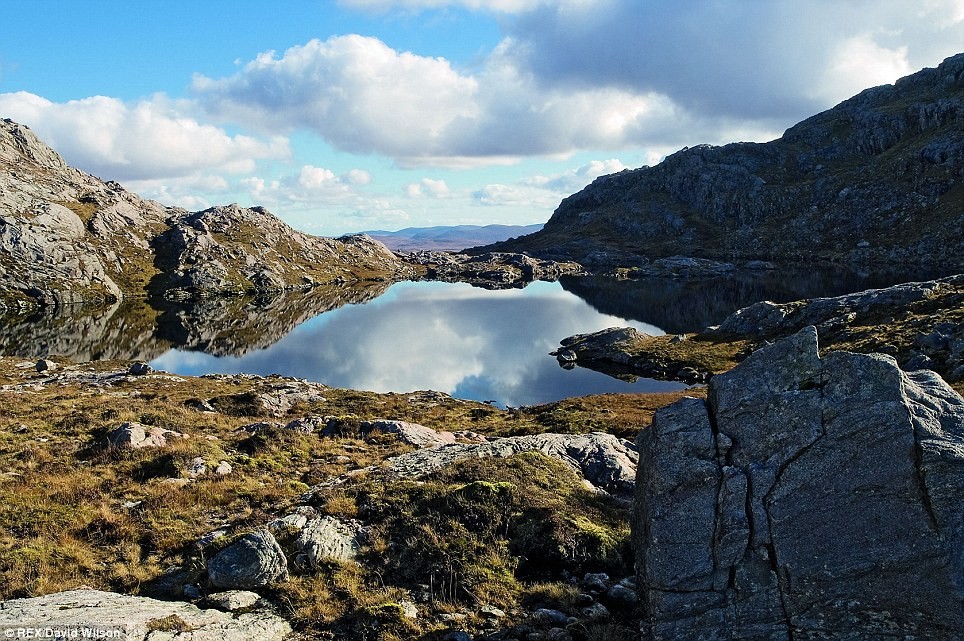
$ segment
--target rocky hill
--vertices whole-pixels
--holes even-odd
[[[191,212],[143,199],[115,182],[106,182],[71,167],[28,128],[6,119],[0,121],[0,309],[27,309],[82,303],[102,304],[127,297],[154,294],[176,299],[199,298],[213,294],[261,293],[310,288],[318,284],[404,277],[415,273],[383,246],[363,235],[337,239],[317,238],[294,230],[262,208],[245,209],[235,205]]]
[[[788,129],[781,138],[764,144],[736,143],[718,147],[705,145],[681,150],[657,165],[605,176],[563,201],[541,232],[484,248],[484,251],[523,251],[546,258],[575,260],[590,265],[639,265],[653,258],[677,255],[719,259],[815,260],[863,262],[870,264],[901,263],[964,267],[964,54],[958,54],[934,69],[926,69],[891,84],[870,89]]]

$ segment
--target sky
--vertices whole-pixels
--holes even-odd
[[[867,88],[886,83],[964,51],[964,0],[288,0],[270,3],[263,0],[132,2],[128,0],[2,0],[4,27],[0,32],[0,115],[29,126],[72,165],[160,202],[195,210],[226,203],[264,206],[297,229],[320,235],[452,224],[526,224],[546,222],[560,201],[601,175],[654,163],[687,145],[774,140],[788,127]]]

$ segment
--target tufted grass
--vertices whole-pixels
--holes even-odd
[[[310,487],[343,476],[345,482],[315,491],[312,505],[323,513],[362,520],[371,530],[361,563],[333,563],[307,575],[297,575],[268,593],[301,629],[375,638],[413,638],[440,630],[438,614],[490,604],[511,612],[523,603],[562,604],[573,599],[562,573],[609,571],[615,576],[630,574],[626,506],[586,490],[580,479],[560,463],[537,454],[459,463],[420,481],[384,478],[378,464],[412,447],[384,439],[363,441],[348,432],[335,438],[271,428],[253,435],[238,428],[260,420],[282,423],[310,414],[337,417],[347,422],[380,418],[408,420],[439,429],[476,431],[488,435],[611,430],[628,437],[646,425],[654,407],[673,401],[679,395],[608,395],[507,410],[432,393],[383,394],[325,388],[323,400],[294,407],[285,417],[265,416],[246,398],[279,378],[134,376],[109,386],[41,383],[52,375],[36,373],[30,362],[0,357],[0,600],[44,594],[84,585],[126,593],[162,596],[168,569],[192,568],[194,580],[203,580],[203,563],[193,542],[206,533],[225,527],[233,537],[288,513]],[[128,420],[188,434],[159,448],[124,451],[105,446],[107,431]],[[52,374],[126,371],[127,362],[63,365]],[[230,413],[202,413],[184,404],[189,400],[219,398],[237,400]],[[431,599],[418,605],[423,615],[416,624],[398,614],[401,601],[411,601],[427,583]],[[203,458],[208,473],[189,480],[186,470],[194,458]],[[229,461],[233,472],[223,478],[212,473],[220,461]],[[464,625],[477,628],[485,622],[471,616]]]

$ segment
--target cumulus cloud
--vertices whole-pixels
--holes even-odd
[[[273,51],[261,54],[234,76],[216,80],[202,76],[194,77],[193,89],[209,111],[219,117],[238,120],[271,131],[307,128],[315,131],[343,150],[360,153],[376,152],[394,157],[412,155],[415,149],[424,154],[440,147],[446,129],[454,121],[478,117],[478,108],[473,98],[477,88],[477,80],[461,75],[444,59],[397,52],[375,38],[351,35],[313,41],[289,49],[280,57]]]
[[[397,52],[378,39],[353,35],[317,40],[278,53],[264,52],[234,76],[218,79],[196,76],[192,87],[198,99],[215,118],[243,123],[277,133],[304,127],[315,132],[340,149],[357,153],[375,153],[390,156],[403,168],[425,165],[467,166],[508,162],[526,155],[565,155],[581,149],[604,147],[614,148],[645,143],[645,135],[675,138],[687,123],[670,100],[656,93],[636,93],[617,87],[549,87],[518,67],[509,52],[513,47],[503,46],[474,74],[462,73],[447,60]],[[687,126],[687,137],[700,128]]]
[[[290,153],[287,139],[281,136],[260,139],[243,135],[230,135],[221,128],[201,122],[180,112],[179,105],[161,95],[129,105],[115,98],[97,96],[61,103],[57,103],[27,92],[0,94],[0,113],[29,126],[49,145],[57,150],[71,164],[108,179],[131,181],[151,179],[196,177],[216,172],[235,174],[254,171],[257,160],[287,157]]]
[[[434,198],[443,198],[450,195],[450,191],[448,186],[444,180],[435,180],[428,178],[424,178],[416,183],[411,183],[406,186],[406,194],[411,198],[421,198],[425,197]]]
[[[255,176],[246,177],[239,182],[248,192],[254,202],[262,202],[269,205],[276,204],[305,202],[317,206],[343,205],[354,202],[360,197],[354,186],[367,184],[371,179],[370,175],[362,170],[352,170],[340,177],[329,169],[306,164],[297,173],[271,179]]]
[[[667,0],[596,0],[488,2],[481,0],[413,0],[403,3],[355,0],[355,7],[425,9],[453,6],[504,12],[505,39],[473,69],[456,67],[451,61],[397,51],[376,38],[352,35],[312,41],[281,52],[264,52],[231,77],[194,77],[195,98],[216,118],[256,126],[275,135],[301,128],[313,130],[341,150],[390,156],[401,167],[431,166],[462,167],[509,162],[528,155],[560,157],[590,149],[671,150],[690,144],[773,139],[789,126],[871,85],[888,82],[954,53],[964,39],[964,9],[960,0],[929,0],[911,5],[910,0],[814,0],[803,5],[787,0],[759,3],[680,3]]]
[[[218,197],[227,195],[231,189],[231,184],[225,176],[210,174],[197,174],[192,176],[170,179],[146,179],[125,181],[125,187],[146,198],[158,201],[166,205],[176,206],[192,211],[204,210],[226,199]]]

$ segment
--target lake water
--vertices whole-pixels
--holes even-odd
[[[226,373],[280,374],[313,380],[332,386],[382,392],[406,392],[429,389],[509,407],[537,404],[568,397],[607,392],[645,392],[681,389],[681,384],[640,379],[631,383],[583,368],[564,370],[550,354],[563,338],[615,326],[631,326],[650,334],[694,332],[720,322],[730,313],[760,300],[786,301],[839,294],[943,275],[938,273],[861,274],[848,271],[806,269],[737,273],[714,279],[657,279],[621,281],[600,277],[567,277],[556,283],[535,282],[523,289],[492,291],[463,284],[433,282],[369,283],[359,287],[330,287],[266,298],[213,298],[190,304],[130,300],[105,309],[38,314],[27,318],[0,318],[0,354],[35,358],[53,355],[80,361],[111,359],[150,361],[155,368],[187,375]]]
[[[653,325],[617,315],[601,313],[557,283],[536,282],[523,289],[491,291],[459,283],[405,282],[392,285],[385,294],[364,304],[348,305],[319,315],[301,324],[271,346],[239,356],[221,356],[174,349],[151,361],[155,368],[182,374],[227,373],[281,374],[319,381],[332,386],[381,392],[405,392],[430,389],[473,400],[492,401],[503,407],[538,404],[572,396],[609,392],[680,390],[681,384],[648,380],[628,382],[586,369],[563,370],[550,354],[564,337],[614,326],[631,326],[654,335],[664,333]]]

